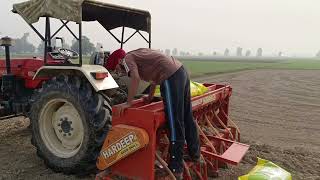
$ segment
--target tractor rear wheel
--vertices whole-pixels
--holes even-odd
[[[61,75],[46,82],[41,89],[37,92],[33,98],[33,102],[30,116],[32,128],[32,144],[36,147],[38,156],[44,160],[45,164],[55,171],[67,174],[85,174],[95,170],[95,163],[106,136],[111,126],[111,109],[108,102],[99,94],[94,91],[91,86],[86,80],[82,80],[78,77]]]

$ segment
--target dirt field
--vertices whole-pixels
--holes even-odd
[[[320,71],[275,70],[260,70],[258,71],[246,71],[237,73],[220,75],[200,80],[232,84],[233,90],[233,96],[231,100],[231,117],[236,121],[240,128],[243,142],[251,145],[250,150],[239,167],[231,168],[232,171],[222,172],[227,175],[219,179],[236,179],[237,176],[247,173],[256,163],[256,156],[270,160],[289,171],[293,174],[293,179],[320,179],[320,76]]]
[[[245,174],[256,164],[256,157],[268,159],[279,165],[292,173],[294,179],[305,179],[307,180],[320,179],[320,71],[275,70],[256,70],[254,71],[246,71],[201,78],[202,81],[211,82],[228,83],[232,85],[233,89],[233,96],[231,100],[231,116],[237,123],[240,127],[243,142],[251,145],[250,149],[243,161],[239,166],[221,170],[221,175],[218,179],[237,179],[238,176]],[[35,151],[30,142],[30,131],[26,128],[29,121],[19,118],[8,120],[0,121],[0,179],[79,179],[79,177],[57,174],[46,168],[41,160],[36,156]],[[80,179],[94,179],[91,175]]]

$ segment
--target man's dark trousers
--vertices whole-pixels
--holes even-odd
[[[199,134],[195,122],[193,118],[191,101],[190,88],[190,82],[189,77],[183,66],[182,66],[172,75],[160,85],[161,94],[165,107],[165,112],[167,120],[169,124],[170,130],[170,142],[171,140],[170,149],[170,157],[169,168],[174,172],[178,173],[183,172],[183,149],[185,141],[187,142],[188,151],[189,155],[192,159],[197,159],[200,157],[200,153]],[[170,125],[170,118],[172,122]]]

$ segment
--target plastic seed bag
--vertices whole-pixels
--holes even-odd
[[[238,180],[292,180],[291,174],[277,165],[270,161],[264,159],[258,158],[258,162],[256,166],[247,174],[238,178]]]
[[[200,95],[205,94],[208,90],[208,88],[203,85],[203,84],[191,81],[190,82],[190,87],[191,97],[199,96]],[[157,86],[156,87],[154,96],[156,97],[160,97],[160,87],[159,85]]]

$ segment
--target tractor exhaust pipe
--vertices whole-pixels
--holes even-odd
[[[0,46],[4,46],[5,48],[6,64],[6,68],[7,74],[11,74],[11,69],[10,54],[10,48],[9,48],[12,44],[12,39],[8,37],[4,37],[0,39]]]

